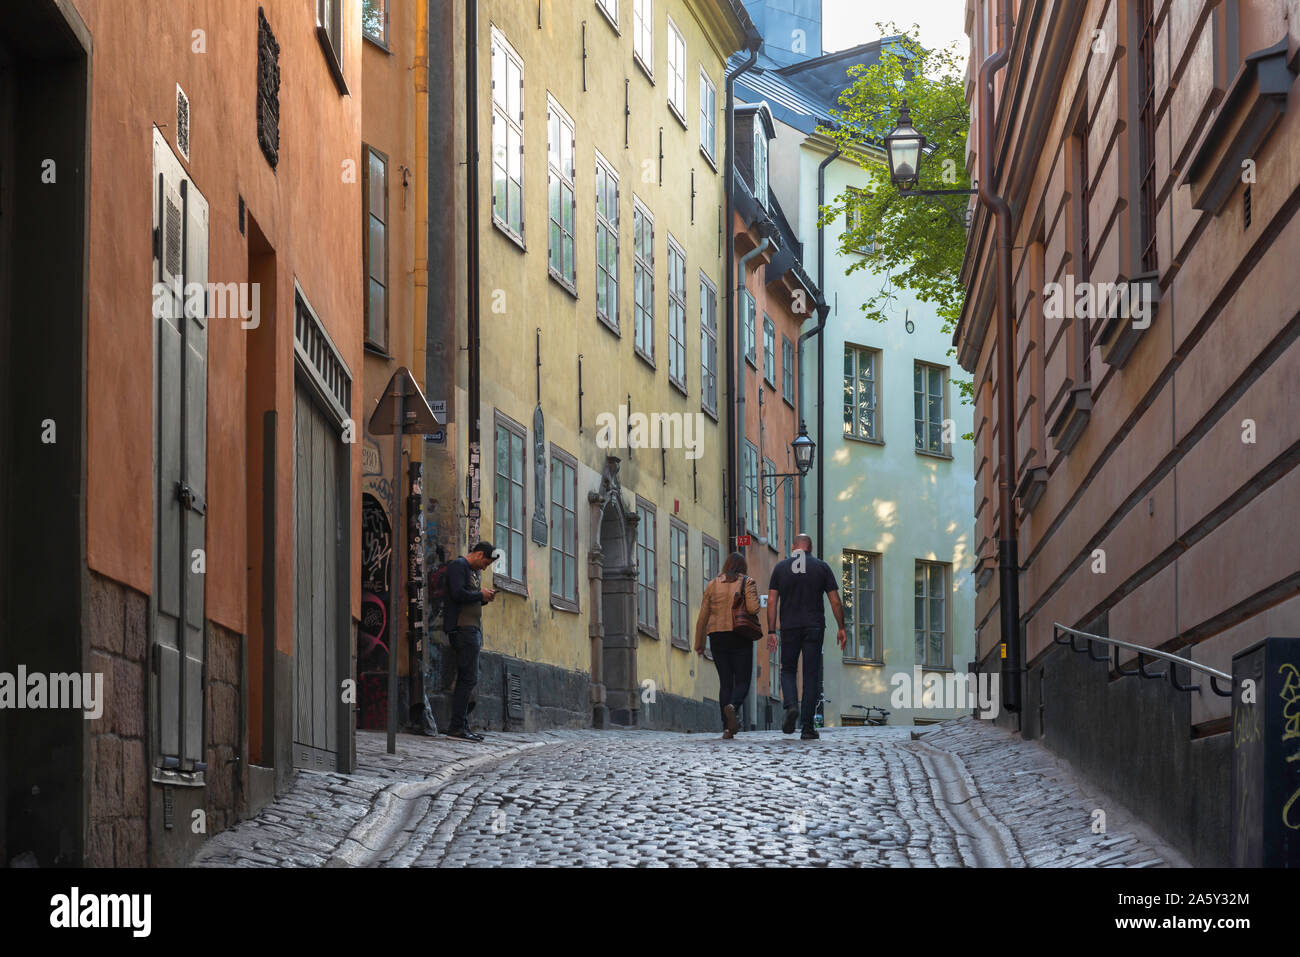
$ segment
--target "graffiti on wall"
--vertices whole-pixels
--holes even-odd
[[[362,619],[359,631],[358,654],[358,671],[386,669],[389,643],[387,613],[391,563],[393,559],[391,526],[385,511],[377,498],[367,492],[363,497],[362,522]]]

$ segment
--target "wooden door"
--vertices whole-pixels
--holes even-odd
[[[339,583],[342,579],[344,502],[340,493],[343,458],[339,432],[320,407],[309,387],[299,380],[295,392],[295,540],[295,611],[294,766],[325,770],[336,770],[339,744],[338,668],[341,634]]]

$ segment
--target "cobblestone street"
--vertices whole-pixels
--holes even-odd
[[[301,773],[291,791],[254,818],[214,837],[195,860],[195,866],[640,866],[779,865],[897,867],[920,866],[1181,866],[1185,862],[1117,808],[1084,793],[1048,750],[991,726],[964,719],[922,731],[904,727],[826,729],[819,741],[806,742],[774,732],[747,732],[728,742],[711,734],[575,731],[492,735],[480,745],[440,738],[399,737],[398,755],[386,755],[383,734],[359,732],[357,774]],[[1093,834],[1094,810],[1105,811],[1107,830]]]

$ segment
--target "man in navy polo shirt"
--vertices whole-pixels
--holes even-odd
[[[828,597],[838,627],[837,642],[843,650],[847,639],[836,577],[829,565],[812,555],[813,543],[809,535],[801,534],[794,539],[795,553],[775,565],[770,579],[767,609],[769,650],[776,651],[778,603],[780,613],[781,682],[785,714],[782,729],[785,734],[792,734],[798,721],[802,726],[801,739],[808,740],[820,737],[815,728],[815,713],[820,696],[822,672],[822,649],[825,627],[824,596]],[[803,666],[803,695],[801,703],[798,694],[797,671],[801,655]]]

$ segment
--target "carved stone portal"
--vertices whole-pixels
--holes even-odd
[[[593,727],[604,727],[608,724],[625,727],[638,727],[640,696],[636,660],[638,641],[636,625],[636,532],[638,516],[624,505],[618,474],[620,458],[607,455],[599,490],[588,492],[593,545],[589,554],[588,573],[591,598],[592,682]]]

